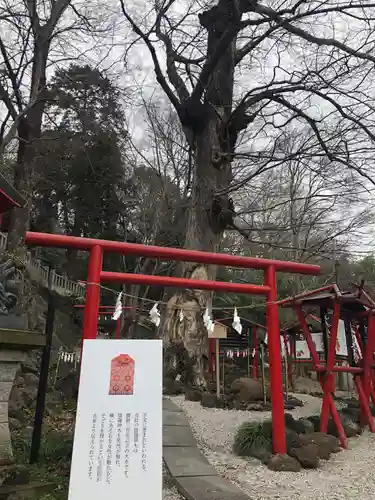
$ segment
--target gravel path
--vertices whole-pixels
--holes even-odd
[[[184,498],[177,490],[174,486],[169,486],[171,487],[164,487],[163,490],[162,500],[184,500]]]
[[[202,408],[199,403],[184,401],[183,397],[175,397],[171,399],[186,412],[199,445],[208,459],[222,475],[238,485],[254,500],[282,499],[295,500],[345,500],[350,499],[369,500],[375,497],[375,436],[366,432],[359,438],[350,439],[350,449],[333,455],[329,462],[321,462],[320,469],[295,473],[272,472],[255,459],[244,460],[236,457],[231,453],[231,446],[236,428],[244,421],[260,421],[270,417],[270,412],[249,412]],[[322,400],[308,395],[297,395],[305,403],[304,407],[297,408],[291,412],[295,417],[306,416],[320,412]]]

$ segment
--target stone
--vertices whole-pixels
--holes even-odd
[[[248,411],[265,411],[264,408],[264,406],[260,403],[249,403],[251,404],[247,404],[246,409]]]
[[[316,415],[311,416],[307,417],[307,421],[308,420],[312,423],[315,432],[319,432],[320,430],[320,416]]]
[[[304,430],[304,433],[309,434],[314,432],[314,427],[312,423],[312,422],[305,418],[300,418],[298,421],[302,426]]]
[[[172,412],[163,410],[163,425],[166,426],[184,426],[189,427],[189,423],[187,418],[185,414],[182,412]]]
[[[271,457],[267,464],[268,468],[273,471],[298,472],[300,471],[302,467],[298,460],[288,455],[276,454]]]
[[[168,378],[166,378],[163,383],[163,393],[166,395],[170,395],[170,396],[182,394],[185,390],[184,384],[180,381],[174,379]]]
[[[286,427],[291,430],[296,431],[294,432],[299,433],[301,428],[303,429],[303,426],[299,424],[299,422],[295,420],[293,416],[291,414],[287,413],[285,413],[284,418]]]
[[[219,406],[220,404],[216,395],[208,393],[203,393],[201,397],[201,403],[203,407],[210,408],[214,408]]]
[[[292,430],[287,427],[286,430],[286,439],[287,451],[291,450],[289,449],[296,448],[303,445],[303,441],[301,440],[301,436],[296,433],[296,432]]]
[[[216,385],[216,381],[209,381],[207,384],[207,391],[211,393],[216,393],[217,388]]]
[[[238,410],[246,410],[247,408],[247,404],[248,403],[239,401],[235,401],[232,403],[233,409]]]
[[[307,444],[312,443],[317,445],[319,450],[319,458],[327,460],[329,459],[331,454],[340,451],[339,442],[338,438],[330,435],[318,432],[312,433],[299,436],[300,440],[303,444]]]
[[[78,373],[71,372],[69,374],[57,381],[55,388],[62,393],[66,399],[70,400],[72,399],[76,399],[78,395],[78,384],[79,382],[78,377]]]
[[[295,409],[295,406],[292,404],[288,403],[284,403],[284,409],[287,410],[291,410]]]
[[[0,423],[0,465],[8,465],[13,463],[13,454],[9,426],[8,422]]]
[[[362,430],[359,424],[353,421],[347,414],[339,412],[339,416],[344,429],[345,434],[348,438],[356,436],[357,434],[361,434]],[[336,425],[332,419],[330,418],[328,422],[327,430],[327,434],[329,434],[338,438],[338,434],[337,430]],[[307,418],[314,426],[315,433],[320,431],[320,416],[312,416]]]
[[[359,424],[361,420],[361,413],[359,408],[349,407],[345,408],[344,407],[341,411],[343,415],[347,416],[348,418],[354,422]]]
[[[356,431],[356,434],[362,434],[363,430],[363,429],[360,423],[360,414],[354,415],[354,416],[343,413],[341,409],[338,413],[341,420],[342,421],[345,432],[346,432],[346,426],[347,426]],[[353,411],[355,411],[354,408]]]
[[[39,499],[44,498],[47,494],[51,492],[55,489],[56,485],[52,483],[48,482],[36,482],[34,481],[27,484],[12,485],[8,485],[0,486],[0,500],[14,500],[35,499]],[[50,498],[49,496],[46,498]]]
[[[263,392],[262,381],[243,377],[235,380],[231,385],[231,392],[233,392],[237,401],[245,402],[249,402],[262,401],[264,397]]]
[[[319,450],[317,445],[313,443],[310,443],[303,446],[296,448],[291,448],[289,451],[289,455],[298,460],[302,467],[306,469],[314,469],[318,468],[319,464]]]
[[[229,411],[230,410],[234,409],[234,402],[232,401],[228,401],[228,399],[226,403],[226,407]]]
[[[0,401],[3,402],[8,402],[10,398],[12,399],[13,394],[11,394],[15,389],[13,387],[13,381],[10,381],[6,382],[0,382]]]
[[[176,412],[183,412],[183,410],[174,403],[173,402],[171,399],[167,398],[163,398],[163,411]]]
[[[163,446],[178,446],[183,447],[196,446],[196,441],[192,434],[190,427],[184,426],[169,426],[163,425]]]
[[[296,420],[293,416],[287,413],[285,415],[285,421],[286,427],[294,431],[298,434],[304,434],[310,432],[314,432],[314,427],[312,423],[308,420],[303,418],[301,419]]]
[[[242,491],[229,481],[218,475],[216,476],[181,477],[177,478],[176,479],[178,489],[187,500],[249,500],[249,496]]]
[[[345,433],[348,438],[353,437],[361,433],[360,426],[351,420],[345,415],[341,414],[340,419]],[[327,429],[327,434],[331,434],[333,436],[338,437],[338,433],[336,425],[332,419],[329,419]]]
[[[9,416],[13,416],[17,414],[22,410],[24,406],[22,398],[22,394],[20,389],[16,387],[13,387],[10,397],[9,402],[9,409],[8,407]]]
[[[13,383],[13,382],[15,378],[16,374],[20,367],[20,363],[14,363],[10,362],[12,363],[1,363],[0,366],[0,382],[9,382]]]
[[[295,407],[300,407],[304,406],[304,403],[300,400],[297,398],[293,397],[289,397],[285,402],[294,406]]]
[[[348,401],[347,402],[347,407],[350,408],[354,408],[358,409],[360,408],[360,404],[358,400],[350,400]]]
[[[4,422],[8,421],[8,404],[5,402],[1,402],[0,405],[0,422]]]
[[[15,418],[9,418],[9,424],[11,431],[14,430],[19,430],[23,427],[19,420]]]
[[[196,402],[201,401],[202,397],[202,391],[201,391],[198,389],[188,389],[185,394],[185,400]]]
[[[16,465],[9,468],[6,472],[5,478],[2,483],[2,486],[11,485],[19,485],[28,484],[30,480],[30,476],[29,472],[27,468],[23,466]]]
[[[27,372],[23,374],[23,379],[26,386],[33,386],[38,387],[39,382],[39,378],[36,374],[29,372]]]
[[[23,402],[23,406],[29,407],[29,406],[33,404],[36,400],[38,389],[38,387],[32,386],[28,386],[23,389],[21,393],[21,397]]]
[[[163,458],[169,471],[173,477],[202,476],[218,475],[217,471],[211,466],[201,452],[195,447],[163,447]]]
[[[21,371],[23,374],[28,373],[29,373],[33,374],[37,376],[39,381],[40,360],[36,357],[35,353],[30,353],[27,357],[27,359],[22,363],[21,367]]]

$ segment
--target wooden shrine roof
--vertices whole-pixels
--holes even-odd
[[[304,292],[293,297],[280,301],[280,305],[285,308],[291,308],[297,305],[311,307],[324,307],[328,309],[333,309],[335,303],[340,303],[342,311],[346,311],[354,314],[363,312],[371,309],[375,309],[375,303],[369,293],[364,290],[359,286],[356,285],[352,291],[341,291],[337,285],[333,285],[325,290],[319,289],[312,291]]]

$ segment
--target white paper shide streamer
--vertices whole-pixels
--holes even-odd
[[[237,308],[235,308],[234,311],[232,326],[235,331],[239,334],[241,335],[242,331],[242,325],[240,319],[240,318],[238,315]]]
[[[203,321],[208,333],[213,333],[214,329],[214,324],[211,318],[209,312],[207,307],[203,315]]]
[[[66,351],[62,348],[60,348],[58,352],[58,361],[63,361],[64,363],[71,364],[78,364],[80,360],[80,352],[78,351],[72,352],[68,352]]]
[[[118,320],[120,317],[122,313],[122,292],[120,292],[117,298],[115,306],[115,310],[112,317],[113,320]]]
[[[160,324],[160,313],[158,309],[158,303],[155,303],[151,310],[150,310],[149,314],[151,322],[156,325],[157,328]]]

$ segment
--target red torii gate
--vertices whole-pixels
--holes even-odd
[[[273,448],[275,453],[286,454],[286,444],[284,414],[284,406],[279,322],[278,315],[276,275],[277,271],[292,273],[315,275],[320,274],[320,267],[315,265],[259,258],[237,256],[233,255],[137,244],[104,240],[75,237],[54,234],[27,232],[25,238],[25,244],[37,246],[67,248],[90,252],[87,285],[83,332],[83,339],[95,339],[97,335],[97,327],[100,298],[100,285],[102,281],[133,284],[220,291],[266,296],[266,308],[270,373],[270,385],[272,405]],[[193,262],[210,265],[217,265],[253,269],[260,269],[264,271],[264,285],[234,283],[204,280],[102,271],[103,252],[108,252],[167,260]]]
[[[99,306],[99,316],[103,315],[106,316],[108,315],[112,316],[115,310],[115,306],[108,306],[103,305]],[[120,339],[121,337],[121,318],[116,319],[116,328],[115,335],[116,339]],[[72,307],[80,309],[85,308],[85,305],[81,304],[77,304]],[[122,311],[129,309],[131,309],[131,306],[122,306]]]

